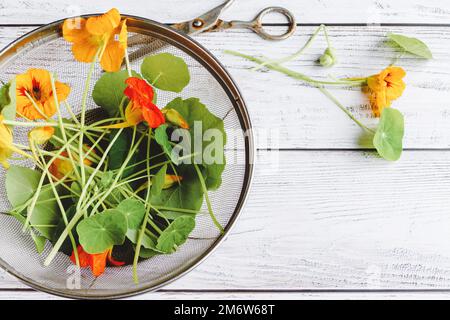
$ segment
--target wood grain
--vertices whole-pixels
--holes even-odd
[[[447,1],[429,0],[398,0],[394,1],[382,0],[362,0],[358,1],[350,0],[341,0],[337,2],[332,0],[312,0],[307,2],[287,0],[267,0],[247,1],[237,1],[224,15],[224,19],[253,19],[258,11],[268,6],[282,6],[291,10],[296,16],[299,23],[360,23],[367,24],[390,23],[447,23],[450,16],[450,5]],[[0,24],[41,24],[71,16],[90,13],[103,12],[113,7],[117,7],[121,12],[133,15],[142,16],[162,22],[177,22],[191,19],[224,2],[224,0],[195,1],[189,2],[181,0],[162,1],[154,0],[129,0],[125,2],[118,0],[101,1],[77,0],[79,1],[61,0],[56,1],[48,0],[1,0],[0,5]],[[267,22],[284,22],[278,17],[274,17]]]
[[[355,151],[338,152],[310,151],[284,151],[279,153],[278,164],[273,152],[260,151],[256,175],[248,203],[231,235],[206,261],[189,274],[165,288],[169,290],[289,290],[322,289],[450,289],[450,256],[448,231],[450,227],[450,166],[450,152],[412,151],[406,152],[400,162],[392,164],[381,160],[372,153],[363,153]],[[2,288],[18,288],[18,281],[6,276],[0,282]]]
[[[182,292],[166,290],[156,292],[143,294],[129,299],[138,300],[260,300],[267,301],[267,305],[280,300],[358,300],[362,299],[379,300],[442,300],[448,300],[450,297],[449,293],[437,292],[414,292],[410,293],[400,292],[302,292],[257,292],[253,291],[245,292],[214,292],[204,291]],[[17,291],[0,291],[0,300],[62,300],[62,298],[39,292],[28,290],[21,290]]]
[[[255,55],[262,54],[272,57],[281,57],[295,52],[307,39],[313,31],[314,27],[302,27],[292,39],[276,43],[267,42],[246,31],[233,31],[211,34],[206,34],[196,37],[199,42],[212,51],[227,68],[240,87],[246,100],[258,138],[258,148],[263,149],[326,149],[371,148],[370,141],[363,137],[361,129],[330,101],[317,90],[298,81],[274,72],[250,72],[251,63],[223,53],[228,48]],[[340,62],[335,68],[325,69],[318,66],[315,61],[323,51],[325,44],[321,38],[304,56],[288,65],[294,69],[324,80],[329,76],[338,77],[356,77],[367,76],[378,72],[389,64],[398,53],[383,42],[388,31],[397,32],[417,36],[426,42],[434,53],[434,59],[429,61],[420,60],[407,56],[398,62],[407,72],[407,91],[392,105],[404,113],[406,122],[405,148],[422,148],[445,149],[450,148],[450,57],[447,52],[450,45],[450,27],[331,27],[329,33],[338,53]],[[376,126],[377,120],[373,119],[367,101],[367,97],[357,89],[350,90],[345,88],[331,90],[354,114],[369,126]],[[32,29],[24,27],[2,27],[0,31],[0,46],[4,46],[19,36]],[[278,31],[278,27],[272,27],[270,31]],[[273,134],[272,139],[267,139],[267,134]],[[269,127],[272,131],[267,133]]]
[[[330,27],[330,36],[339,56],[339,65],[332,69],[323,70],[314,63],[326,46],[322,38],[301,58],[289,65],[293,68],[324,80],[329,75],[337,77],[366,76],[377,72],[390,63],[397,52],[384,44],[385,34],[390,31],[419,37],[429,45],[434,54],[434,60],[424,61],[405,57],[397,63],[407,70],[407,92],[393,105],[405,114],[406,127],[405,148],[426,150],[407,150],[399,163],[388,163],[381,160],[373,153],[358,150],[370,147],[364,139],[360,140],[360,129],[315,89],[276,73],[248,72],[251,63],[223,54],[223,50],[231,49],[278,58],[296,51],[316,28],[301,25],[295,36],[287,41],[271,43],[262,40],[248,31],[236,30],[220,33],[201,35],[195,38],[221,60],[238,83],[246,99],[254,125],[258,132],[267,128],[279,128],[279,133],[268,142],[260,133],[257,145],[259,149],[282,149],[282,151],[259,151],[257,170],[249,201],[236,227],[228,238],[207,261],[188,275],[170,285],[161,292],[146,294],[139,297],[145,299],[350,299],[354,298],[391,299],[448,299],[448,292],[378,292],[370,290],[450,290],[450,254],[448,249],[450,172],[450,63],[449,58],[450,28],[438,24],[449,24],[450,4],[443,1],[329,0],[293,1],[248,0],[238,2],[224,15],[224,19],[250,19],[260,9],[269,5],[281,5],[293,10],[300,24],[361,24]],[[25,25],[43,24],[72,15],[104,11],[115,5],[124,13],[140,15],[166,23],[189,19],[223,1],[216,0],[187,3],[181,0],[161,1],[130,0],[125,3],[117,0],[105,2],[56,0],[0,0],[0,48],[33,28]],[[32,291],[4,272],[0,272],[0,299],[55,299],[48,295]],[[367,124],[374,125],[366,99],[358,90],[339,89],[332,92]],[[400,26],[380,27],[378,23],[431,24],[435,26]],[[277,23],[284,22],[278,17],[270,17],[266,22]],[[283,26],[272,26],[269,31],[280,32]],[[344,290],[338,294],[326,290]]]

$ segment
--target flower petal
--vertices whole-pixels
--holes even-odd
[[[108,249],[104,252],[99,254],[92,254],[90,255],[91,259],[90,264],[91,269],[94,276],[97,277],[104,273],[106,265],[106,261],[108,256]]]
[[[30,141],[39,144],[43,144],[47,142],[53,135],[55,131],[53,127],[39,127],[32,129],[29,133],[29,137]]]
[[[80,41],[75,42],[72,47],[72,52],[74,56],[77,61],[82,62],[89,63],[93,61],[97,52],[99,49],[100,44],[98,42],[94,41],[96,39],[90,38],[83,38],[85,39],[80,39]]]
[[[140,123],[144,120],[143,115],[142,109],[134,103],[130,102],[127,107],[125,111],[125,116],[127,123],[134,126]]]
[[[89,33],[93,35],[104,35],[113,31],[120,23],[121,18],[119,12],[115,7],[106,13],[102,15],[96,17],[92,17],[87,20],[86,24],[86,28]]]
[[[110,41],[107,45],[103,54],[100,62],[103,69],[108,72],[115,72],[120,70],[125,54],[125,48],[117,41]]]
[[[91,36],[89,33],[86,29],[86,19],[78,17],[79,18],[66,19],[63,24],[62,30],[64,39],[69,42],[79,42]]]
[[[151,128],[157,128],[161,125],[165,123],[165,119],[163,114],[162,113],[155,105],[151,104],[151,105],[143,107],[142,110],[143,116],[146,121]]]
[[[66,100],[71,91],[71,88],[66,84],[57,81],[55,82],[55,86],[57,97],[59,102]]]
[[[6,168],[10,167],[9,166],[7,160],[12,154],[13,152],[12,148],[13,138],[11,130],[5,125],[1,122],[5,119],[4,118],[1,114],[0,116],[0,163]]]
[[[108,261],[111,265],[116,266],[121,266],[125,265],[125,262],[118,261],[113,258],[112,253],[112,249],[110,249],[108,253]]]
[[[77,248],[78,255],[80,266],[81,268],[88,267],[90,264],[90,255],[84,251],[81,245],[80,244]],[[74,252],[73,252],[70,258],[71,261],[75,264],[76,264],[76,261]]]

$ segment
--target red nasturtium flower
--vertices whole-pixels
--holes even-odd
[[[126,116],[127,122],[135,124],[139,123],[145,120],[151,128],[156,128],[165,123],[165,119],[164,116],[157,106],[153,103],[154,93],[153,88],[144,80],[135,77],[131,77],[126,80],[127,87],[123,93],[131,100],[126,110]]]
[[[124,92],[124,93],[130,100],[130,101],[125,110],[125,122],[107,126],[104,128],[124,128],[134,126],[145,120],[151,128],[156,128],[165,123],[165,119],[163,114],[159,108],[153,103],[154,95],[154,91],[151,85],[150,85],[144,80],[134,77],[130,77],[124,82],[128,85]]]
[[[95,277],[97,277],[103,274],[106,267],[107,262],[114,266],[124,266],[125,262],[116,261],[112,256],[112,248],[109,249],[102,253],[98,254],[90,254],[84,251],[80,244],[77,248],[78,255],[80,266],[81,268],[90,267],[92,272]],[[76,260],[73,252],[70,258],[73,263],[76,264]]]

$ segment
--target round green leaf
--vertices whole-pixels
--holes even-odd
[[[111,116],[116,116],[119,112],[119,107],[121,102],[124,97],[124,91],[127,86],[125,82],[129,77],[128,71],[124,70],[123,71],[113,72],[104,73],[101,77],[96,83],[92,95],[93,99],[96,104],[101,107]],[[137,73],[133,72],[133,77],[140,77]]]
[[[121,211],[126,217],[127,221],[128,229],[135,230],[139,229],[141,227],[143,219],[145,215],[145,205],[141,201],[134,199],[125,199],[117,206],[117,210]]]
[[[182,216],[173,221],[161,234],[157,242],[157,249],[165,253],[172,253],[176,251],[177,247],[183,244],[187,239],[187,238],[194,228],[195,226],[195,221],[193,217]]]
[[[180,93],[189,83],[190,77],[188,67],[184,60],[169,53],[162,53],[145,58],[141,66],[141,73],[146,80],[155,87],[162,90]]]
[[[373,140],[373,143],[380,156],[389,161],[395,161],[399,159],[402,153],[403,147],[402,143],[404,135],[404,119],[402,114],[398,110],[391,108],[385,108],[382,113],[379,125]]]
[[[417,38],[413,38],[398,34],[388,33],[388,38],[407,52],[426,59],[432,59],[433,57],[431,52],[427,45],[423,42]]]
[[[209,163],[204,162],[204,156],[208,148],[218,143],[218,141],[202,141],[202,150],[196,150],[196,145],[195,141],[199,138],[196,130],[195,129],[196,122],[201,122],[201,140],[205,135],[205,133],[212,129],[216,130],[222,136],[222,142],[220,147],[222,151],[226,143],[227,137],[224,128],[224,124],[223,120],[217,117],[209,111],[205,105],[201,103],[199,99],[195,98],[191,98],[184,100],[180,98],[176,98],[167,105],[166,108],[175,109],[185,119],[189,126],[189,133],[191,137],[192,153],[202,152],[201,159],[196,159],[197,163],[205,168],[205,180],[208,190],[217,190],[220,186],[222,182],[222,174],[225,168],[226,160],[223,152],[220,161]]]
[[[95,254],[101,253],[115,245],[120,245],[124,243],[125,238],[127,231],[127,219],[121,211],[113,209],[111,209],[85,219],[79,223],[76,229],[79,237],[79,241],[86,253]]]
[[[151,184],[151,191],[152,195],[156,196],[160,195],[162,191],[164,186],[166,173],[167,171],[167,165],[165,165],[152,177]]]
[[[39,184],[41,173],[38,172],[29,168],[18,166],[11,166],[6,173],[6,177],[5,181],[7,196],[9,201],[14,208],[23,204],[33,196]]]

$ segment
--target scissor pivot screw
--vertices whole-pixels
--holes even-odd
[[[202,20],[198,19],[197,19],[193,21],[193,26],[196,28],[201,28],[203,26],[204,22]]]

